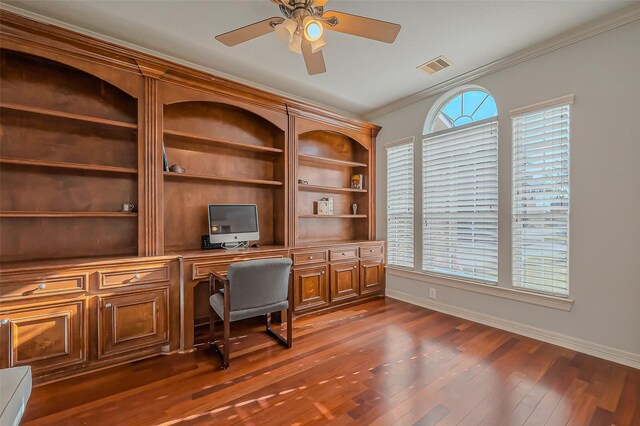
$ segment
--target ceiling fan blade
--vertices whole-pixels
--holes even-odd
[[[325,28],[330,30],[367,38],[383,42],[390,43],[394,42],[401,28],[401,25],[388,22],[335,11],[328,11],[323,14],[323,18],[329,18],[334,17],[338,19],[338,23],[334,26],[325,23]]]
[[[307,70],[309,75],[320,74],[326,72],[326,68],[323,56],[322,51],[318,50],[314,53],[312,51],[312,46],[310,42],[303,37],[302,42],[301,48]]]
[[[328,1],[329,0],[316,0],[313,2],[313,6],[316,7],[321,7],[325,5]]]
[[[272,17],[259,22],[254,23],[238,29],[219,35],[215,37],[217,40],[230,47],[232,47],[244,42],[251,40],[274,31],[274,27],[270,24],[275,23],[279,24],[283,22],[284,18]]]

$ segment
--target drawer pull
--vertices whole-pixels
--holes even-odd
[[[105,308],[107,308],[107,309],[112,307],[112,304],[111,303],[107,303],[106,305],[105,303]]]
[[[344,252],[341,253],[342,256],[346,256],[346,253]]]
[[[41,284],[39,285],[38,285],[37,289],[40,290],[44,290],[46,288],[46,284]]]
[[[321,274],[325,274],[325,271],[321,271]]]
[[[356,269],[358,267],[354,266],[353,265],[353,269]]]
[[[140,278],[140,276],[137,272],[132,278],[132,280],[136,280]]]
[[[313,259],[313,256],[309,256],[308,259],[311,260]]]
[[[0,320],[0,324],[2,325],[6,325],[8,322],[8,320],[6,319],[2,319],[4,320]]]

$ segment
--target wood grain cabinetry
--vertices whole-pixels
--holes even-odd
[[[51,25],[45,25],[5,10],[0,13],[0,135],[0,321],[0,362],[3,366],[32,364],[36,380],[54,379],[160,353],[194,348],[194,319],[207,314],[208,287],[204,284],[210,271],[225,272],[230,263],[244,260],[292,257],[296,313],[307,313],[384,294],[384,243],[375,241],[375,140],[380,127],[299,101],[257,89]],[[201,236],[207,233],[207,207],[209,203],[258,205],[261,247],[237,252],[201,250]],[[317,215],[317,200],[333,197],[334,215]],[[187,171],[178,174],[165,169],[164,153],[169,164],[178,164]],[[362,187],[351,187],[352,175],[363,175]]]
[[[293,270],[294,312],[303,312],[307,310],[320,308],[328,306],[330,301],[327,274],[327,268],[324,264],[320,266],[308,267]]]
[[[360,287],[360,293],[364,295],[372,293],[380,293],[384,288],[385,271],[384,270],[384,261],[381,257],[377,259],[366,259],[360,260],[360,275],[359,273],[360,281],[359,285]]]
[[[358,297],[360,290],[358,275],[358,261],[353,261],[351,262],[333,263],[330,265],[331,275],[331,301],[333,302],[352,299]]]
[[[0,368],[30,365],[35,375],[52,370],[81,364],[87,360],[87,313],[85,300],[46,302],[26,307],[3,307],[0,311]]]
[[[99,357],[103,357],[166,343],[169,341],[169,331],[168,327],[169,313],[169,287],[161,287],[144,291],[132,292],[124,292],[99,298],[99,320],[98,324],[99,336]]]
[[[30,364],[33,368],[35,382],[39,382],[80,373],[112,364],[168,351],[177,351],[180,345],[179,264],[175,258],[150,258],[146,261],[138,259],[121,259],[98,263],[76,262],[16,267],[0,270],[0,368]],[[138,280],[129,281],[134,272],[140,276]],[[113,286],[105,286],[105,281]]]

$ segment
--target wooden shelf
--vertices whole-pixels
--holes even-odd
[[[137,169],[131,168],[111,166],[94,165],[75,163],[59,162],[35,160],[8,158],[0,158],[0,164],[5,164],[20,165],[32,167],[54,168],[59,169],[64,169],[88,171],[92,171],[112,173],[128,174],[132,174],[134,175],[138,173]]]
[[[210,176],[181,173],[167,172],[163,172],[164,178],[183,180],[204,180],[224,182],[244,184],[257,185],[278,186],[282,186],[283,182],[269,180],[265,180],[246,178],[237,178],[217,176]]]
[[[306,154],[298,154],[299,160],[309,162],[315,163],[328,164],[337,166],[352,167],[367,167],[367,164],[357,162],[341,160],[317,156]]]
[[[5,109],[55,117],[80,121],[104,125],[133,129],[137,129],[137,124],[130,123],[78,114],[59,111],[42,108],[23,105],[7,103],[0,103],[0,108]]]
[[[316,218],[325,219],[336,218],[359,219],[364,219],[368,217],[367,215],[351,215],[345,214],[324,215],[314,214],[298,214],[298,218],[313,218],[318,219]]]
[[[108,218],[131,217],[137,217],[137,212],[95,212],[86,211],[82,212],[80,211],[76,212],[54,211],[0,211],[0,217],[11,218],[78,218],[82,217],[93,218]]]
[[[344,192],[362,193],[366,193],[368,191],[365,189],[358,189],[346,188],[332,187],[313,185],[302,184],[298,184],[298,189],[302,191],[321,192],[329,192],[333,193],[333,192],[337,193]]]
[[[225,140],[205,137],[187,133],[170,130],[165,130],[163,135],[167,135],[182,138],[193,142],[210,145],[213,144],[218,145],[222,145],[248,151],[278,153],[283,153],[282,149],[270,147],[249,144]]]

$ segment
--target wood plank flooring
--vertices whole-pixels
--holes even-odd
[[[193,425],[271,424],[278,425],[325,424],[424,425],[640,425],[640,371],[525,337],[390,299],[379,300],[333,312],[294,320],[294,347],[288,351],[266,336],[260,319],[248,320],[232,326],[233,345],[230,369],[218,370],[218,361],[209,350],[200,350],[194,353],[153,358],[105,371],[35,388],[26,411],[24,424]]]

